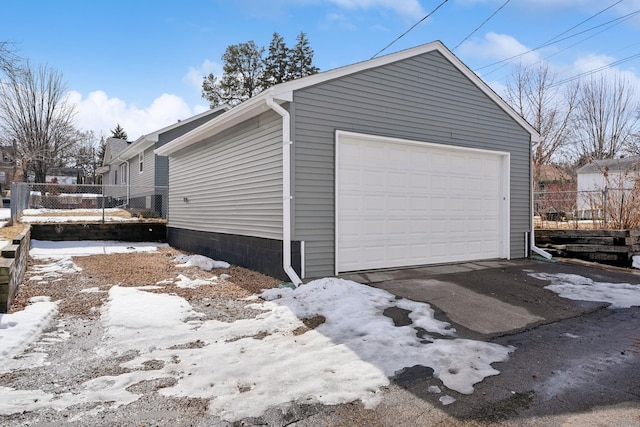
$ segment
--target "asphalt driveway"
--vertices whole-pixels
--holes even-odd
[[[640,307],[615,308],[609,302],[566,299],[545,288],[551,283],[538,277],[562,276],[575,282],[640,285],[640,274],[634,271],[591,265],[533,260],[499,260],[389,271],[380,271],[350,275],[346,278],[384,289],[400,297],[429,303],[436,311],[438,319],[452,323],[460,336],[515,347],[509,361],[495,364],[501,375],[489,377],[477,385],[472,395],[450,394],[457,399],[456,404],[444,407],[444,411],[462,422],[499,422],[505,425],[558,425],[559,420],[568,425],[640,425]],[[394,383],[421,400],[430,401],[435,400],[428,390],[437,384],[428,369],[416,365],[396,377]],[[411,322],[404,312],[385,312],[398,324]]]
[[[532,277],[539,273],[576,275],[586,277],[599,282],[630,283],[640,283],[640,273],[632,270],[625,270],[601,266],[529,259],[483,261],[395,270],[366,272],[340,276],[345,278],[386,290],[400,297],[429,303],[437,312],[440,319],[453,322],[461,337],[486,340],[494,337],[524,331],[540,325],[580,316],[609,306],[608,302],[600,302],[573,300],[559,297],[557,293],[544,288],[551,283]],[[401,321],[402,313],[390,313]]]

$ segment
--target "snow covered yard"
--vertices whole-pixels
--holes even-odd
[[[321,279],[294,289],[276,287],[280,281],[206,258],[184,255],[173,249],[152,244],[104,242],[32,242],[32,263],[12,313],[0,317],[0,420],[3,425],[21,425],[36,422],[74,421],[81,424],[108,425],[158,419],[171,423],[214,425],[261,417],[274,408],[316,405],[335,405],[358,402],[370,409],[380,403],[391,377],[405,368],[420,365],[432,368],[441,385],[432,389],[443,406],[455,402],[455,395],[472,393],[474,384],[498,372],[490,364],[507,360],[512,347],[455,338],[455,330],[447,323],[436,320],[429,305],[396,298],[389,293],[345,280]],[[409,311],[413,325],[398,326],[381,313],[391,306]]]
[[[314,281],[295,289],[279,288],[280,281],[209,258],[187,255],[167,246],[148,243],[96,242],[32,242],[30,267],[11,314],[0,316],[0,422],[3,426],[69,422],[81,425],[227,425],[231,423],[283,425],[293,416],[303,420],[329,408],[338,413],[376,417],[381,407],[393,411],[389,398],[393,377],[419,365],[433,370],[433,384],[428,390],[433,399],[416,402],[431,420],[443,419],[441,408],[456,404],[456,399],[474,392],[474,385],[488,376],[500,374],[491,364],[508,361],[515,348],[458,338],[452,325],[435,319],[432,307],[349,281],[328,278]],[[608,300],[614,308],[640,304],[638,285],[599,283],[576,275],[532,274],[536,278],[552,282],[548,287],[566,298]],[[382,313],[391,308],[406,311],[412,324],[397,325]]]

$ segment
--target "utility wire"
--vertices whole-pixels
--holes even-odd
[[[640,13],[640,10],[639,10],[630,14],[632,16],[622,17],[618,19],[622,19],[617,22],[609,21],[614,23],[608,26],[595,33],[580,40],[539,60],[532,65],[535,65],[547,60],[552,57],[561,53],[602,33],[607,31],[617,25],[618,25]],[[486,76],[491,74],[507,65],[506,61],[501,65],[490,72],[483,74]],[[634,46],[639,43],[635,43],[625,48],[616,50],[612,53],[615,53],[630,47]],[[526,52],[524,54],[531,52],[532,51]],[[584,31],[580,33],[579,34],[584,33]],[[563,34],[567,33],[565,31]],[[557,35],[554,39],[558,37]],[[575,28],[576,26],[572,27]]]
[[[487,68],[504,63],[508,61],[549,46],[555,43],[569,39],[593,30],[613,23],[616,25],[627,20],[640,13],[640,9],[625,15],[606,22],[562,38],[558,39],[561,35],[566,34],[568,30],[536,47],[527,51],[512,56],[476,69],[475,71],[481,70]],[[502,66],[485,74],[486,75],[491,74]],[[605,11],[604,10],[589,18],[589,19]],[[615,5],[615,4],[607,8],[607,9]],[[576,25],[572,28],[578,27]],[[582,22],[588,21],[586,20]]]
[[[551,87],[559,86],[561,85],[581,78],[587,76],[606,70],[613,66],[619,65],[637,58],[640,58],[640,53],[638,53],[627,57],[611,63],[594,69],[586,72],[581,73],[565,79],[557,82],[549,86]]]
[[[565,31],[559,34],[546,42],[544,43],[549,43],[560,37],[585,23],[594,18],[598,16],[608,10],[614,7],[623,1],[624,0],[620,0],[586,19],[577,24]]]
[[[445,0],[436,7],[436,8],[417,22],[406,31],[386,46],[372,56],[371,59],[373,59],[381,53],[387,49],[403,37],[411,31],[418,25],[435,13],[439,8],[445,4],[449,0]]]
[[[476,28],[466,37],[451,50],[454,51],[474,34],[482,27],[491,19],[510,2],[510,0],[506,0],[505,3],[504,3],[487,18]]]

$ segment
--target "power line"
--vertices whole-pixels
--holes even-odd
[[[611,27],[627,20],[640,13],[640,9],[625,15],[614,19],[579,32],[570,35],[560,39],[557,38],[571,30],[565,31],[559,35],[530,50],[512,56],[476,69],[475,71],[480,70],[504,63],[516,58],[552,45],[555,39],[555,43],[563,41],[577,36],[601,27],[612,24]],[[573,29],[592,18],[596,16],[615,5],[614,4],[592,16],[588,19],[577,25],[571,28]],[[484,75],[488,75],[503,67],[499,67]]]
[[[623,1],[624,0],[620,0],[586,19],[577,24],[565,31],[559,34],[546,42],[544,43],[548,43],[552,42],[559,37],[563,36],[563,35],[568,33],[574,29],[578,27],[592,19],[598,16],[608,10],[614,7]]]
[[[481,28],[501,10],[510,2],[510,0],[506,0],[504,4],[503,4],[487,18],[476,28],[466,37],[452,49],[453,51],[456,49],[463,43],[467,40]]]
[[[370,59],[373,59],[381,53],[387,49],[403,37],[411,31],[418,25],[435,13],[439,8],[445,4],[449,0],[445,0],[436,7],[436,8],[417,22],[406,31],[382,49],[373,55]]]
[[[549,86],[551,87],[559,86],[561,85],[581,78],[587,76],[603,71],[617,65],[627,62],[640,57],[640,53],[636,53],[638,54],[631,55],[627,57],[611,63],[594,69],[586,72],[581,73],[565,79],[557,82]]]
[[[590,39],[609,30],[614,27],[632,18],[640,13],[640,9],[628,14],[612,20],[595,26],[563,38],[557,41],[563,41],[599,28],[603,26],[608,26],[596,33],[584,38],[565,48],[551,54],[536,62],[535,64],[539,64],[541,62],[561,53]],[[498,67],[484,74],[485,77],[507,66],[509,60],[519,57],[551,45],[551,41],[547,41],[546,43],[535,48],[491,64],[476,69],[475,71],[484,69],[493,65],[503,64]],[[565,30],[563,33],[550,40],[556,40],[560,35],[568,33]],[[583,23],[591,19],[591,18],[584,20]],[[576,24],[571,28],[577,28]]]

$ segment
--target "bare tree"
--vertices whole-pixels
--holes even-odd
[[[73,148],[69,153],[69,158],[65,164],[78,170],[78,184],[92,184],[96,183],[97,176],[96,171],[101,164],[102,160],[100,153],[100,140],[93,131],[87,131],[85,132],[77,131],[76,136],[76,142]]]
[[[547,63],[536,66],[519,66],[509,80],[507,84],[507,100],[513,108],[535,128],[541,134],[541,140],[532,155],[535,171],[542,165],[551,164],[562,149],[568,145],[579,86],[576,84],[567,86],[564,90],[555,84],[556,76],[549,68]]]
[[[13,73],[20,68],[20,59],[17,55],[14,48],[13,43],[5,41],[0,41],[0,73],[8,75]]]
[[[61,165],[65,153],[76,141],[74,123],[75,107],[66,101],[66,87],[63,83],[61,73],[53,69],[44,66],[34,69],[27,63],[22,69],[9,73],[6,81],[0,82],[0,128],[5,139],[12,142],[17,161],[21,162],[22,179],[26,178],[29,172],[34,174],[36,182],[45,182],[47,172],[49,168]]]
[[[596,159],[611,159],[622,154],[633,152],[633,137],[638,131],[639,118],[637,113],[639,108],[627,79],[619,75],[612,78],[603,75],[591,78],[582,84],[582,88],[579,93],[576,111],[577,124],[574,137],[579,156],[584,161]]]

